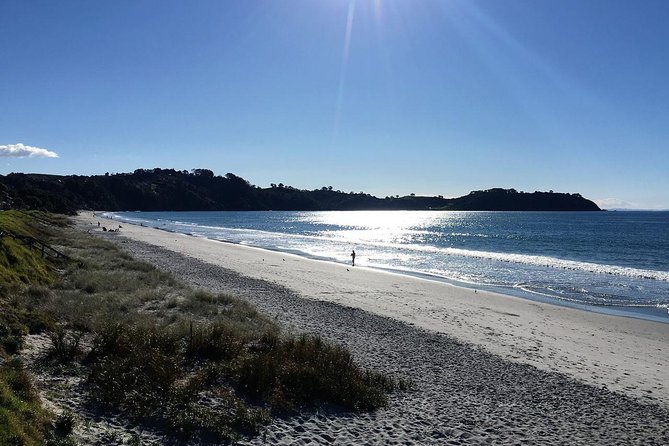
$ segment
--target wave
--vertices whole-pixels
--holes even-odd
[[[447,254],[475,258],[546,267],[603,274],[664,281],[669,281],[669,272],[641,269],[636,268],[569,260],[543,256],[523,254],[503,253],[465,250],[456,248],[445,248],[444,250]]]
[[[618,307],[641,308],[663,308],[667,305],[659,301],[641,301],[633,297],[613,294],[607,294],[595,292],[584,289],[575,290],[569,287],[561,289],[557,289],[550,286],[535,285],[523,283],[513,284],[513,288],[530,294],[535,295],[579,305],[587,305],[599,307]]]
[[[428,254],[432,257],[452,256],[501,262],[593,273],[603,275],[609,275],[669,282],[669,271],[661,271],[564,259],[539,255],[484,251],[410,243],[397,243],[369,240],[352,239],[348,237],[342,237],[342,231],[322,232],[318,235],[296,234],[241,228],[232,228],[179,221],[159,219],[161,226],[170,223],[176,231],[214,239],[236,235],[233,241],[262,248],[281,249],[274,243],[270,246],[264,246],[269,242],[292,240],[301,246],[284,248],[293,251],[297,250],[313,254],[313,247],[320,242],[334,243],[348,246],[353,245],[362,249],[366,246],[368,251],[381,250],[401,251],[405,253]],[[158,221],[108,213],[116,219],[133,223],[143,223],[153,227]],[[178,227],[184,228],[180,231]]]

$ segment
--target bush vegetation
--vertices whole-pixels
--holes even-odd
[[[68,176],[14,173],[0,177],[0,206],[9,202],[16,208],[38,209],[64,214],[75,214],[78,209],[132,210],[151,211],[258,210],[434,210],[599,211],[598,205],[580,195],[548,192],[525,193],[510,189],[492,189],[477,191],[458,198],[445,198],[441,196],[421,196],[411,195],[379,198],[363,192],[345,192],[326,186],[312,190],[303,190],[284,184],[271,184],[269,188],[261,188],[232,173],[220,177],[207,169],[195,169],[191,172],[156,168],[152,169],[138,169],[131,173],[119,173],[89,176],[72,175]]]
[[[179,436],[232,441],[241,434],[253,434],[268,422],[272,413],[285,413],[323,403],[332,403],[353,411],[371,410],[387,404],[387,391],[404,387],[405,383],[359,367],[345,349],[312,335],[294,335],[287,333],[244,301],[228,295],[218,295],[191,288],[146,263],[137,261],[110,243],[77,230],[50,224],[40,236],[58,240],[58,249],[67,253],[69,260],[58,266],[61,274],[55,275],[46,264],[17,292],[1,301],[11,310],[11,317],[0,318],[0,337],[5,354],[16,353],[25,333],[48,330],[53,344],[47,360],[59,363],[75,362],[86,370],[88,394],[91,401],[125,414],[129,420],[158,422]],[[33,259],[30,252],[21,252],[26,259],[45,263],[44,259]],[[6,409],[13,413],[20,409]]]

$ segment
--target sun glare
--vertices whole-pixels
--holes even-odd
[[[333,134],[333,142],[335,142],[338,135],[342,109],[344,93],[346,73],[349,58],[351,38],[356,4],[356,0],[350,0],[349,2],[343,46],[339,80],[337,94],[335,109],[335,114]]]

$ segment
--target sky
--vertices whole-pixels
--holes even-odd
[[[669,209],[669,0],[569,0],[129,0],[0,0],[0,175],[14,172],[87,175],[133,171],[139,168],[210,169],[220,176],[232,172],[263,188],[279,182],[305,190],[329,186],[345,191],[366,192],[377,196],[414,194],[453,197],[492,187],[579,193],[606,208]]]

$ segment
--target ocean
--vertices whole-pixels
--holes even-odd
[[[122,212],[106,213],[118,220],[196,236],[290,253],[331,262],[350,263],[350,251],[356,250],[356,265],[441,280],[477,289],[486,289],[530,299],[588,310],[669,322],[669,212],[473,212],[451,211],[357,211],[289,212],[258,211],[254,212]]]

